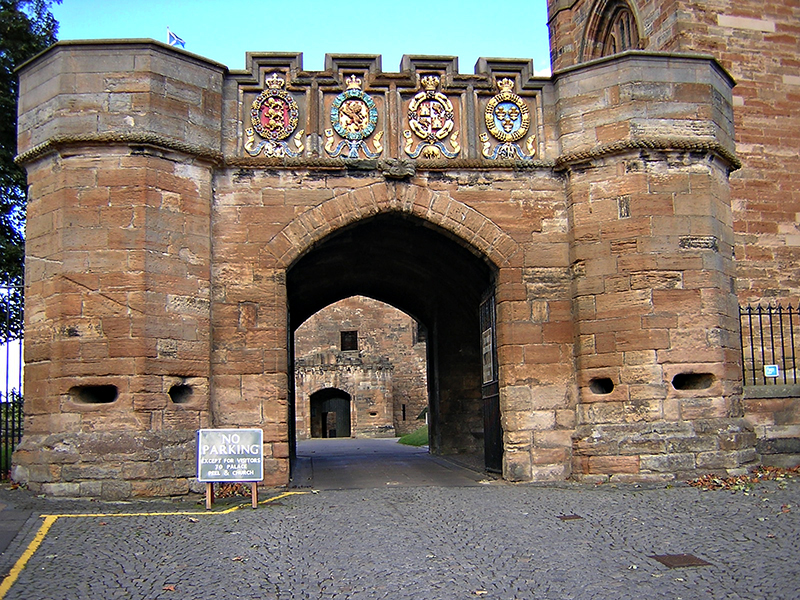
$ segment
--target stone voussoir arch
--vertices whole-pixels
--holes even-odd
[[[517,242],[490,219],[475,209],[451,197],[447,192],[433,191],[411,184],[401,185],[389,182],[378,182],[338,194],[300,214],[289,223],[267,243],[265,250],[273,256],[279,268],[287,269],[304,253],[331,233],[349,225],[377,215],[395,212],[414,216],[440,227],[480,252],[498,268],[515,266],[521,259],[522,252]]]

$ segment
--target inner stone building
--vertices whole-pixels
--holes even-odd
[[[428,400],[425,332],[413,318],[386,304],[360,296],[341,300],[319,311],[300,326],[295,333],[295,418],[297,439],[320,437],[391,437],[408,434],[425,425]]]
[[[800,436],[796,388],[752,399],[742,389],[738,304],[779,298],[794,303],[800,296],[798,51],[800,10],[795,1],[548,0],[553,76],[536,77],[530,60],[481,58],[472,74],[461,73],[453,56],[404,56],[398,72],[383,71],[379,55],[328,55],[323,72],[304,71],[301,54],[251,53],[242,72],[151,40],[59,42],[20,69],[18,161],[28,170],[24,437],[14,456],[14,478],[45,494],[114,497],[182,494],[195,489],[195,435],[200,427],[260,428],[264,431],[265,486],[288,484],[296,438],[313,435],[313,401],[326,414],[359,391],[321,375],[325,361],[347,361],[349,349],[305,354],[295,333],[321,310],[354,296],[385,303],[403,312],[426,337],[413,359],[425,363],[424,383],[432,453],[483,453],[486,467],[510,481],[577,480],[663,481],[707,472],[739,473],[778,447],[781,461],[797,463]],[[376,387],[398,371],[361,360],[358,377]],[[384,397],[371,434],[398,422]],[[348,425],[371,428],[369,411]],[[298,384],[301,378],[320,377],[313,390]]]

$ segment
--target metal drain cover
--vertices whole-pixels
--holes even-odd
[[[563,521],[577,520],[581,520],[584,518],[578,515],[573,514],[571,515],[562,515],[558,516],[559,519]]]
[[[654,555],[649,557],[663,564],[669,568],[679,568],[697,566],[710,566],[711,563],[690,554],[677,554],[673,555]]]

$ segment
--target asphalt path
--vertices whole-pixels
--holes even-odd
[[[449,458],[429,454],[427,446],[417,447],[399,444],[396,438],[362,439],[343,438],[300,440],[297,445],[297,456],[293,476],[293,488],[311,487],[320,490],[349,489],[367,489],[397,486],[407,487],[426,486],[457,487],[476,485],[494,480],[482,472],[470,469],[456,462],[458,457]]]

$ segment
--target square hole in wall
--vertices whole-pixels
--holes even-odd
[[[341,342],[340,347],[342,351],[358,351],[358,331],[341,331]]]

